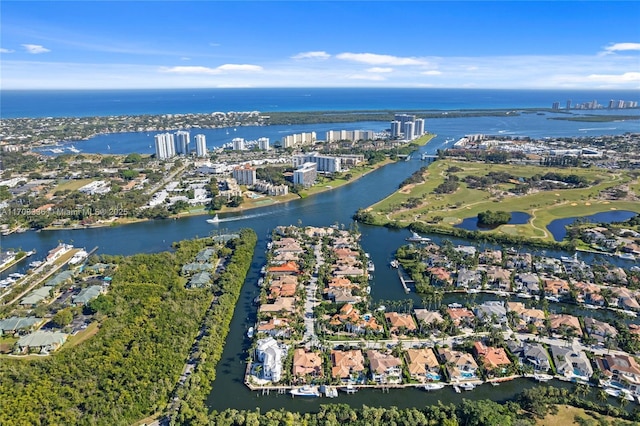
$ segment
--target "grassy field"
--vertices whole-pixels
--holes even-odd
[[[615,171],[587,168],[556,168],[521,165],[493,164],[447,160],[440,160],[431,164],[424,176],[426,182],[405,187],[370,208],[378,224],[382,225],[392,221],[405,225],[418,221],[450,226],[460,223],[465,218],[474,217],[480,212],[488,210],[501,210],[511,212],[527,212],[531,217],[527,224],[519,225],[503,225],[493,231],[530,238],[553,240],[550,234],[545,227],[555,219],[587,215],[612,210],[628,210],[640,213],[640,202],[628,200],[608,200],[600,198],[600,193],[604,190],[627,185],[632,193],[638,186],[638,181],[624,171]],[[574,174],[585,178],[593,184],[585,188],[565,189],[544,191],[536,190],[524,195],[517,195],[508,192],[516,183],[499,184],[485,190],[468,188],[462,180],[467,176],[484,176],[490,172],[505,172],[518,177],[528,178],[534,175],[555,172],[565,175]],[[447,170],[454,166],[462,170],[451,173],[460,179],[459,189],[450,194],[435,194],[434,189],[444,181],[447,174]],[[410,200],[420,200],[417,208],[404,208],[403,204]]]
[[[61,181],[52,191],[51,194],[53,194],[58,191],[70,190],[71,191],[77,190],[82,187],[98,179],[74,179],[72,180]]]
[[[611,417],[590,412],[583,409],[565,405],[558,405],[559,412],[555,415],[549,414],[544,419],[535,421],[537,426],[556,426],[561,425],[565,426],[574,425],[579,425],[579,423],[575,421],[576,416],[586,420],[590,423],[595,425],[600,424],[613,424],[614,420],[620,424],[631,425],[634,423]],[[597,423],[600,419],[604,420],[607,423]]]

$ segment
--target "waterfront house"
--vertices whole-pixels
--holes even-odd
[[[256,352],[257,361],[262,363],[262,378],[276,383],[282,378],[282,370],[283,360],[286,356],[286,348],[281,347],[273,337],[268,337],[257,341]]]
[[[495,373],[504,373],[506,370],[506,366],[510,365],[511,363],[504,349],[485,345],[480,341],[475,341],[473,349],[476,357],[480,360],[487,371]]]
[[[437,358],[432,348],[424,348],[416,349],[412,348],[405,351],[405,359],[409,373],[412,379],[422,382],[438,381],[442,378],[439,373],[440,366]]]
[[[458,270],[456,281],[456,287],[461,288],[470,288],[475,289],[480,287],[482,283],[482,273],[477,270],[470,270],[463,268]]]
[[[403,334],[407,332],[414,332],[417,328],[416,324],[411,314],[404,313],[390,312],[385,313],[385,318],[389,325],[389,330],[391,334]]]
[[[477,306],[474,310],[475,316],[484,321],[489,323],[493,322],[494,317],[497,322],[502,323],[507,323],[506,309],[503,302],[499,301],[487,301],[482,304]]]
[[[347,332],[358,334],[363,334],[368,330],[375,332],[382,332],[383,328],[382,325],[378,324],[376,318],[372,315],[369,314],[361,315],[359,311],[351,304],[347,303],[340,308],[339,312],[332,317],[329,324],[333,326],[344,326]]]
[[[454,250],[459,253],[464,257],[468,257],[472,258],[475,257],[477,250],[475,246],[468,246],[458,245]]]
[[[519,273],[515,275],[514,279],[515,291],[523,291],[530,294],[538,294],[540,291],[540,282],[539,278],[536,274],[530,273]]]
[[[447,313],[453,322],[456,327],[459,327],[463,325],[470,325],[473,321],[475,317],[472,311],[466,308],[447,308]]]
[[[264,333],[275,338],[277,337],[284,338],[289,337],[291,333],[290,325],[288,319],[284,318],[273,317],[266,321],[261,321],[257,326],[257,333]]]
[[[323,375],[322,364],[322,359],[319,354],[299,348],[294,351],[293,358],[293,370],[292,372],[295,377],[303,377],[308,375],[312,377],[320,377]]]
[[[476,373],[478,368],[478,365],[471,354],[449,349],[450,348],[438,348],[438,355],[443,363],[448,374],[451,382],[458,382],[462,381],[475,380],[478,378]]]
[[[269,284],[269,293],[268,297],[273,300],[279,297],[291,297],[295,296],[298,283],[298,278],[294,275],[284,275],[274,278]]]
[[[519,329],[529,324],[533,324],[537,328],[544,327],[544,321],[546,317],[545,312],[539,309],[531,308],[526,308],[522,302],[506,302],[507,310],[515,312],[520,320],[520,325]]]
[[[502,291],[509,291],[511,286],[511,273],[510,271],[498,266],[491,266],[486,269],[487,284],[491,288],[496,289]]]
[[[583,335],[579,320],[578,318],[572,315],[566,314],[553,314],[549,316],[550,329],[555,333],[562,334],[563,329],[572,330],[574,334],[580,336]]]
[[[294,313],[296,308],[296,299],[293,297],[279,297],[272,303],[262,304],[259,309],[259,313],[280,313],[278,312],[287,313]]]
[[[414,309],[414,314],[418,323],[418,327],[422,330],[423,326],[429,327],[433,327],[445,321],[439,311],[430,311],[426,309]]]
[[[601,321],[595,319],[587,316],[584,320],[585,329],[589,335],[597,340],[601,345],[605,343],[609,339],[614,339],[617,337],[618,333],[617,329],[608,323]]]
[[[357,303],[361,300],[360,296],[353,295],[350,289],[338,288],[333,289],[325,289],[325,292],[328,298],[337,304],[346,303]]]
[[[402,380],[402,361],[398,358],[390,354],[385,354],[375,350],[369,350],[366,352],[369,362],[372,380],[379,384],[396,383],[400,383]]]
[[[202,271],[193,275],[190,279],[185,288],[193,289],[191,288],[204,288],[209,286],[212,282],[212,278],[208,271]]]
[[[581,281],[573,284],[574,289],[578,293],[576,298],[578,302],[585,303],[597,306],[604,306],[604,297],[600,293],[602,288],[598,285],[593,283],[586,283]]]
[[[435,286],[449,286],[453,284],[453,280],[450,272],[446,269],[442,267],[433,267],[426,269],[430,275],[431,280],[431,284]]]
[[[544,296],[562,297],[570,293],[570,288],[569,283],[565,280],[557,278],[547,278],[543,280],[543,286]]]
[[[502,250],[496,250],[486,249],[480,253],[479,258],[479,264],[492,265],[502,265]]]
[[[640,396],[640,366],[634,357],[626,354],[610,354],[596,358],[596,366],[602,371],[609,381],[620,385],[634,393],[635,395]]]
[[[615,297],[617,297],[617,304],[619,308],[631,310],[638,311],[640,310],[640,305],[637,300],[635,292],[626,288],[620,287],[612,288],[612,292]]]
[[[267,269],[269,274],[274,276],[291,275],[296,275],[300,273],[299,267],[296,262],[291,261],[280,265],[275,265],[271,266]]]
[[[358,349],[349,350],[349,351],[331,350],[332,374],[332,378],[338,378],[342,380],[358,379],[360,375],[365,369],[365,363],[362,351]]]
[[[533,367],[535,372],[540,373],[547,373],[551,367],[547,350],[539,343],[521,343],[514,341],[510,341],[507,343],[512,353],[518,357],[523,365],[529,365]]]
[[[562,375],[569,379],[589,380],[593,373],[593,369],[587,356],[583,351],[575,352],[572,347],[566,347],[562,346],[550,345],[549,349],[556,367],[557,374]]]

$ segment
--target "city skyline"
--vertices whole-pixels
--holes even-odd
[[[6,1],[2,4],[0,59],[3,89],[102,89],[271,87],[371,87],[577,89],[640,89],[640,32],[637,25],[640,2],[481,2],[448,2],[426,1],[394,2],[270,2],[196,2],[142,1],[95,2],[87,1],[61,2]]]

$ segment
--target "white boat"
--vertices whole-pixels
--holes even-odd
[[[70,152],[77,153],[81,152],[80,151],[80,150],[76,148],[72,145],[71,146],[67,148]]]
[[[516,296],[520,298],[529,299],[531,299],[533,296],[527,293],[517,293]]]
[[[249,339],[253,338],[254,334],[254,327],[250,327],[247,332],[247,336]]]
[[[9,276],[10,278],[19,279],[24,277],[26,275],[19,273],[15,272],[17,273],[13,273],[9,274]]]
[[[317,387],[315,386],[306,385],[299,388],[295,388],[290,390],[290,394],[295,397],[295,396],[310,397],[319,397],[320,393]]]
[[[211,219],[207,219],[207,223],[216,224],[220,222],[220,220],[217,214],[212,218]]]
[[[430,241],[431,241],[430,238],[420,236],[420,235],[414,232],[412,232],[412,236],[406,238],[406,241],[413,242],[422,243],[426,243]]]
[[[369,272],[374,272],[375,270],[375,266],[373,262],[372,261],[368,261],[367,268]]]
[[[74,265],[79,263],[83,261],[88,255],[88,253],[84,250],[79,250],[69,261],[69,265]]]
[[[620,394],[621,393],[620,389],[610,388],[605,388],[604,391],[609,395],[614,397],[618,397]]]
[[[457,393],[461,393],[461,390],[459,386],[458,385],[454,385],[453,387],[455,392]]]
[[[544,374],[534,374],[534,379],[539,382],[546,382],[552,379],[553,379],[553,377],[552,375]]]
[[[398,268],[399,266],[399,262],[395,259],[390,262],[390,266],[393,268]]]
[[[320,387],[320,391],[327,397],[330,398],[334,398],[338,396],[338,391],[336,387],[324,385]]]
[[[32,268],[36,268],[42,265],[43,263],[43,261],[33,261],[29,263],[29,266]]]
[[[429,383],[425,385],[424,388],[427,391],[432,391],[442,389],[444,388],[445,384],[441,383]]]
[[[352,394],[357,392],[358,389],[353,386],[352,384],[349,384],[345,386],[340,388],[340,390],[348,394]]]
[[[472,383],[463,383],[459,385],[460,388],[467,391],[471,391],[471,390],[475,389],[476,386]]]
[[[559,299],[557,297],[553,296],[545,296],[545,299],[552,302],[557,302],[555,303],[559,302]]]
[[[618,257],[625,260],[635,260],[635,256],[633,254],[629,253],[622,253],[618,254]]]
[[[452,303],[447,305],[450,308],[462,308],[462,305],[458,303]]]

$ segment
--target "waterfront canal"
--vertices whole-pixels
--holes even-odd
[[[259,238],[252,265],[236,308],[224,351],[217,369],[216,380],[208,400],[209,408],[219,410],[227,408],[252,409],[259,407],[264,411],[273,408],[283,408],[295,411],[315,411],[321,403],[329,403],[328,399],[293,399],[288,395],[261,395],[246,388],[243,381],[249,342],[245,335],[246,330],[255,320],[255,306],[251,303],[258,293],[257,281],[260,269],[265,262],[265,247],[267,238],[273,228],[280,225],[325,226],[335,224],[352,225],[351,215],[359,208],[373,204],[396,190],[399,183],[423,166],[419,155],[414,155],[412,160],[388,165],[346,186],[305,199],[231,215],[221,215],[222,221],[217,225],[207,224],[204,216],[174,220],[152,221],[117,227],[58,231],[29,232],[2,237],[2,248],[36,249],[37,253],[31,260],[43,258],[47,252],[61,241],[88,248],[99,245],[99,253],[126,255],[142,252],[157,252],[170,249],[172,242],[197,237],[224,230],[233,231],[246,227],[254,228]],[[342,395],[330,402],[348,403],[354,406],[368,405],[377,406],[418,407],[437,402],[459,402],[462,398],[504,400],[511,398],[524,388],[537,386],[531,379],[519,379],[496,386],[483,385],[471,392],[457,394],[450,388],[428,393],[418,389],[394,389],[387,393],[377,390],[362,390],[353,395]],[[421,306],[419,296],[405,294],[395,271],[387,267],[396,249],[406,243],[405,238],[410,234],[405,230],[393,230],[360,225],[363,249],[369,253],[376,266],[371,294],[374,301],[383,300],[413,298],[415,307]],[[438,136],[420,151],[432,154],[443,147],[446,139],[460,137],[475,130],[467,128],[453,131],[431,128]],[[598,261],[599,257],[582,252],[578,257],[590,263]],[[22,262],[1,275],[24,270],[27,262]],[[573,384],[554,381],[553,386],[572,388]],[[446,303],[463,296],[451,296],[444,299]],[[453,240],[454,245],[470,243],[463,240]],[[546,252],[552,256],[568,255],[560,252]],[[442,240],[439,236],[433,236],[435,244]],[[487,295],[478,295],[478,301]]]

